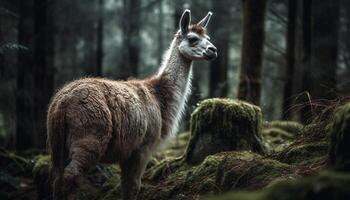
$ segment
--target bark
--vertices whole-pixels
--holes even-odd
[[[287,62],[285,78],[286,76],[286,82],[284,86],[283,105],[283,113],[282,118],[285,119],[290,119],[292,114],[292,109],[293,100],[292,95],[293,97],[293,82],[295,63],[295,48],[296,26],[296,17],[297,1],[295,0],[289,0],[288,3],[288,12],[287,33]]]
[[[256,1],[242,0],[243,20],[243,41],[241,53],[240,79],[238,89],[238,98],[252,103],[256,105],[260,105],[261,83],[261,78],[262,60],[264,43],[265,29],[264,31],[265,21],[266,6],[267,0]]]

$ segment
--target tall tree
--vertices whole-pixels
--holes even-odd
[[[17,125],[16,136],[16,148],[22,150],[35,147],[42,149],[45,145],[46,128],[45,127],[46,111],[49,100],[53,92],[53,86],[54,72],[53,67],[54,45],[54,33],[52,21],[53,17],[51,12],[48,12],[48,8],[55,1],[44,0],[20,0],[20,7],[19,32],[18,39],[20,44],[29,48],[25,51],[19,51],[18,58],[17,83],[16,112],[16,121]]]
[[[262,61],[264,42],[265,30],[264,28],[265,24],[265,20],[266,8],[267,0],[254,1],[248,0],[242,0],[243,22],[243,40],[241,54],[241,58],[240,73],[238,91],[237,95],[239,99],[245,100],[258,105],[260,104],[261,82],[261,77]]]
[[[303,17],[305,22],[303,27],[304,31],[304,48],[305,55],[303,69],[304,67],[304,74],[302,84],[302,89],[308,93],[307,99],[303,99],[304,102],[309,102],[320,101],[334,98],[336,95],[336,76],[338,52],[339,6],[339,0],[334,0],[312,1],[304,0]],[[308,103],[301,111],[301,120],[306,121],[311,117],[314,103]]]
[[[34,109],[36,135],[34,134],[36,143],[36,147],[41,148],[45,147],[46,125],[46,112],[51,96],[53,92],[53,84],[54,77],[53,68],[54,46],[54,25],[52,13],[47,10],[53,8],[54,0],[34,0],[34,29],[35,33],[34,46],[34,99],[35,111]]]
[[[336,83],[336,75],[338,52],[339,8],[339,0],[329,0],[315,1],[312,1],[312,11],[311,34],[311,62],[309,82],[309,91],[313,99],[324,98],[329,99],[335,97]]]
[[[292,110],[291,108],[293,103],[292,94],[293,96],[293,82],[295,63],[295,49],[296,27],[296,23],[297,5],[297,1],[295,0],[288,0],[288,15],[286,43],[287,43],[286,62],[286,75],[285,73],[286,81],[284,86],[283,103],[283,111],[282,118],[285,119],[289,119],[291,118]]]
[[[123,59],[120,69],[121,69],[119,78],[126,78],[130,76],[134,76],[134,77],[138,74],[138,70],[140,57],[140,29],[141,5],[141,0],[123,0],[123,7],[124,5],[122,23],[123,41],[122,43],[123,47],[122,51]]]
[[[104,27],[103,12],[104,1],[102,0],[98,0],[98,15],[97,34],[97,46],[96,65],[96,76],[102,76],[103,62],[103,31]]]
[[[209,82],[209,95],[212,97],[223,97],[227,96],[228,85],[227,78],[228,71],[229,49],[229,41],[230,31],[229,26],[230,6],[227,2],[217,1],[212,1],[213,10],[219,14],[213,17],[211,25],[210,30],[212,37],[213,42],[216,46],[219,51],[218,56],[215,60],[210,63]]]
[[[293,81],[293,93],[297,95],[295,99],[295,103],[299,103],[296,105],[301,105],[300,112],[293,112],[293,118],[297,120],[306,121],[305,117],[301,117],[306,115],[308,108],[304,104],[309,101],[308,96],[306,92],[308,90],[307,86],[308,76],[308,71],[310,67],[311,59],[311,0],[298,0],[296,12],[297,12],[296,16],[295,43],[295,49],[296,47],[295,56],[295,65]]]
[[[32,97],[34,85],[34,80],[33,76],[34,72],[34,61],[33,57],[34,51],[34,21],[33,17],[34,5],[34,0],[21,0],[19,3],[19,12],[18,37],[18,43],[24,46],[28,49],[24,51],[19,51],[18,56],[17,82],[16,101],[16,130],[15,145],[16,149],[21,150],[27,149],[33,147],[35,143],[35,138],[32,137],[36,134],[35,128],[35,124],[34,109],[35,111],[34,101]]]

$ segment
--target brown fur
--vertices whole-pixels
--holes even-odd
[[[175,38],[173,43],[175,47],[169,50],[169,56],[161,72],[147,79],[143,80],[116,81],[98,78],[86,78],[71,82],[58,91],[53,98],[49,107],[47,119],[48,135],[48,146],[52,156],[53,166],[56,179],[54,186],[54,195],[56,199],[63,199],[65,191],[60,185],[65,185],[69,188],[75,188],[79,177],[92,166],[98,162],[112,163],[117,162],[121,164],[122,172],[122,183],[124,190],[123,199],[135,199],[140,185],[140,178],[146,166],[149,157],[156,147],[172,133],[180,116],[180,113],[184,106],[184,100],[187,96],[189,85],[191,66],[192,61],[188,60],[181,55],[176,47],[181,39]],[[74,191],[68,191],[70,199],[74,199]]]
[[[121,168],[121,184],[124,200],[136,200],[140,188],[142,175],[151,155],[159,145],[175,132],[185,106],[186,100],[190,92],[192,60],[180,53],[180,44],[184,41],[181,35],[177,34],[174,39],[157,74],[145,80],[139,80],[117,81],[99,78],[86,78],[74,81],[66,85],[55,94],[49,107],[47,118],[48,147],[51,153],[53,166],[53,174],[55,178],[53,196],[55,200],[70,199],[75,199],[77,185],[79,178],[91,167],[99,162],[111,163],[118,162]],[[203,27],[196,25],[191,25],[189,30],[203,36],[207,32]],[[189,17],[189,11],[185,11],[183,16]]]
[[[207,34],[207,32],[206,28],[205,28],[201,26],[196,24],[192,24],[189,29],[191,32],[194,32],[198,34],[203,36],[203,35]]]

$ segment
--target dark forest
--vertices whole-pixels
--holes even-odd
[[[318,199],[350,199],[350,71],[350,1],[340,0],[126,0],[0,0],[0,199],[34,200],[51,199],[107,200],[112,199],[135,200],[179,200]]]

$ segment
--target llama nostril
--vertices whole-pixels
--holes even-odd
[[[217,48],[213,46],[211,46],[207,48],[209,50],[215,53],[217,50]]]

